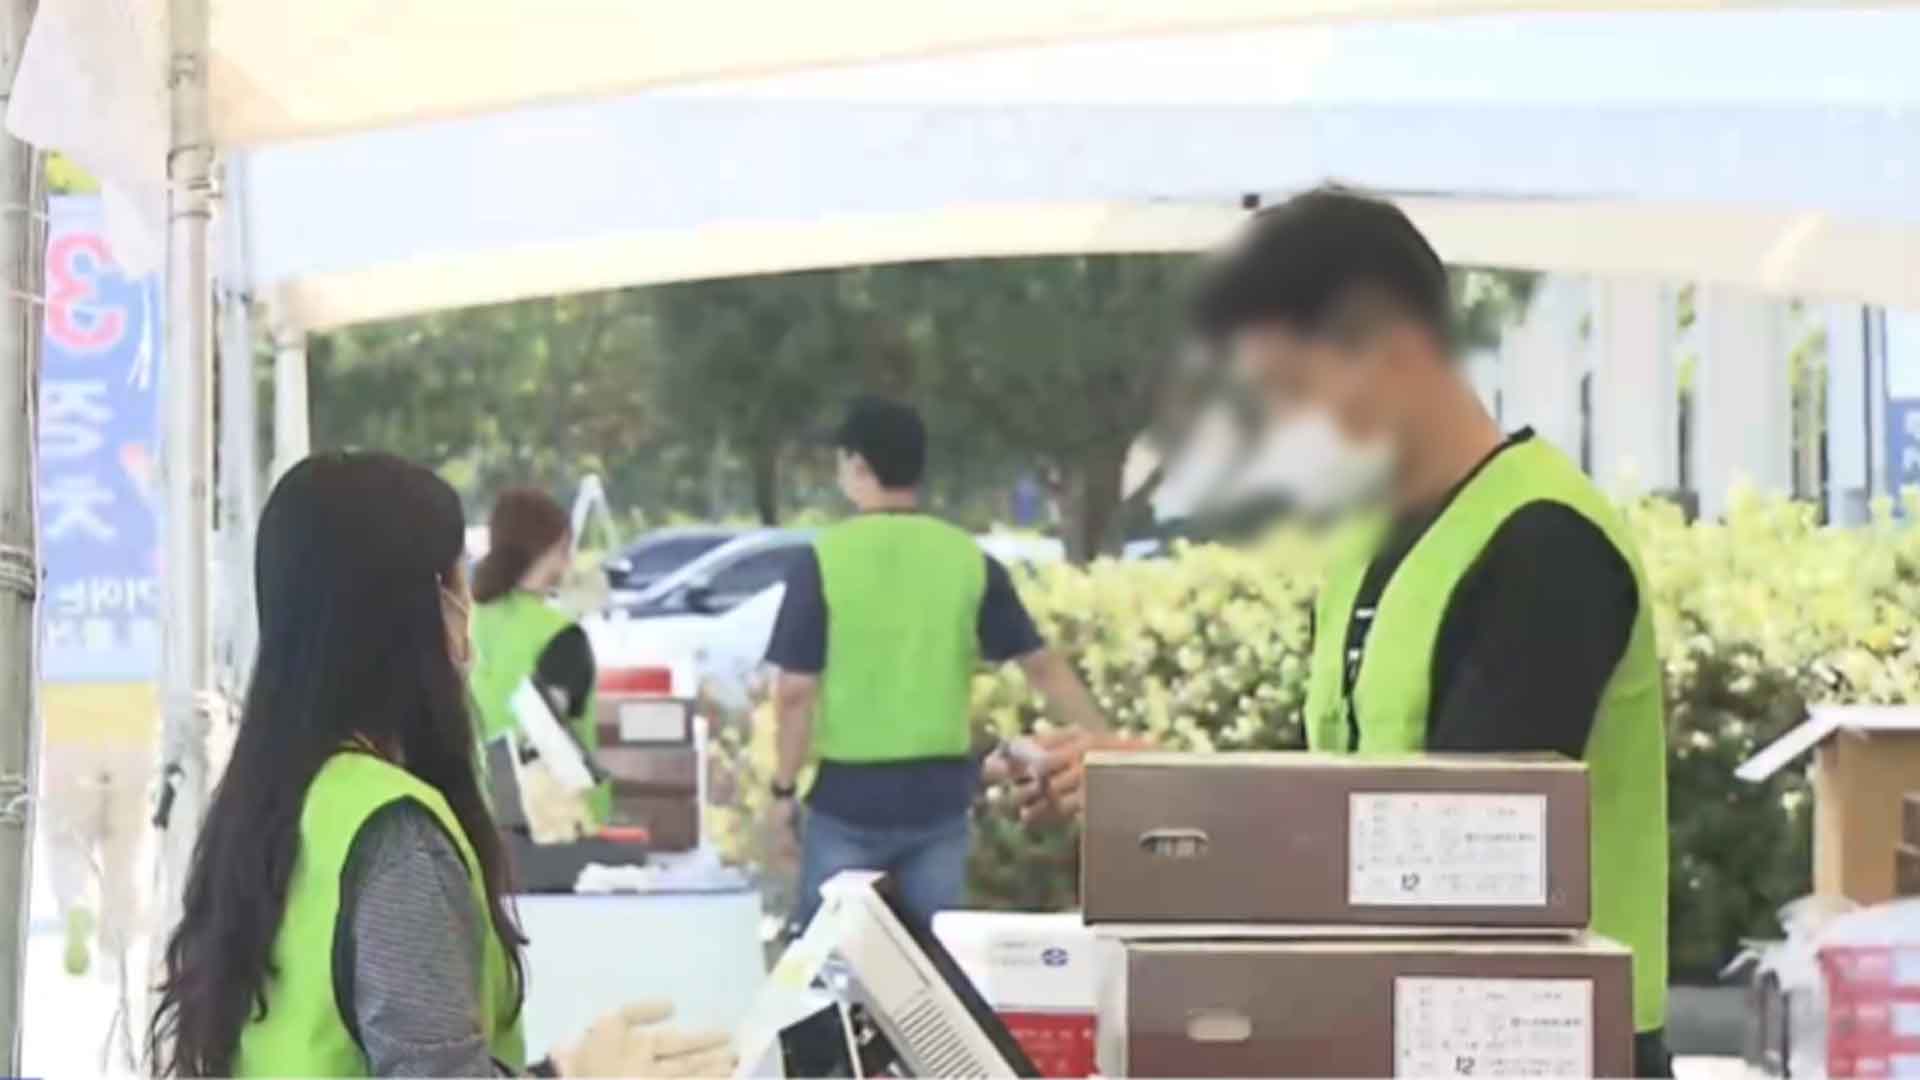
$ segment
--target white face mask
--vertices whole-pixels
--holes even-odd
[[[1358,443],[1348,439],[1323,409],[1307,409],[1268,432],[1251,468],[1258,471],[1268,486],[1287,496],[1303,511],[1313,514],[1327,514],[1351,509],[1374,500],[1384,492],[1392,474],[1395,457],[1391,443],[1385,436]]]

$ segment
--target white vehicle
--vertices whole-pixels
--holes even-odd
[[[690,699],[704,694],[727,710],[743,710],[750,705],[753,682],[759,670],[784,593],[784,584],[776,584],[719,615],[688,612],[637,619],[603,612],[580,621],[592,645],[603,691],[635,692]]]
[[[640,620],[680,615],[721,616],[756,595],[785,581],[791,561],[810,546],[813,533],[804,530],[761,529],[729,539],[679,568],[637,590],[615,589],[608,604],[612,616]]]

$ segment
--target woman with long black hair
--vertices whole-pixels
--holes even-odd
[[[235,743],[199,835],[178,924],[167,946],[148,1048],[154,1074],[184,1076],[487,1075],[525,1067],[519,1018],[524,995],[523,939],[508,905],[507,868],[476,777],[474,728],[466,706],[469,593],[462,568],[463,515],[455,492],[426,469],[382,454],[325,454],[296,465],[276,487],[260,521],[255,561],[261,642]],[[665,1007],[649,1005],[606,1017],[571,1051],[533,1068],[547,1074],[713,1075],[729,1069],[723,1039],[678,1036],[638,1025],[663,1018]]]

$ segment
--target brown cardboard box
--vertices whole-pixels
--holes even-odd
[[[1888,857],[1902,839],[1905,795],[1920,775],[1920,709],[1896,706],[1835,706],[1812,709],[1808,720],[1768,746],[1737,770],[1736,775],[1749,782],[1763,780],[1811,750],[1815,754],[1812,774],[1814,797],[1814,894],[1845,897],[1863,905],[1885,902],[1895,896],[1894,861]]]
[[[1525,940],[1376,938],[1309,941],[1103,941],[1102,988],[1097,1024],[1098,1062],[1102,1075],[1141,1077],[1360,1077],[1464,1075],[1627,1076],[1633,1071],[1629,951],[1605,939],[1582,937]]]
[[[617,784],[611,825],[644,828],[648,834],[647,848],[654,852],[674,852],[693,850],[699,843],[699,808],[697,800],[691,793],[675,792],[661,793],[623,790]]]
[[[1081,898],[1088,923],[1340,924],[1438,928],[1513,927],[1547,930],[1583,930],[1589,921],[1589,795],[1584,765],[1553,757],[1443,756],[1376,759],[1296,753],[1172,754],[1103,753],[1088,756]]]
[[[1902,808],[1902,842],[1907,845],[1920,848],[1920,792],[1909,792],[1903,797]]]
[[[689,851],[698,845],[701,795],[699,784],[699,752],[693,741],[693,714],[690,702],[651,696],[608,693],[598,699],[598,763],[611,774],[613,802],[610,825],[646,828],[650,851]]]
[[[1920,848],[1909,844],[1901,844],[1896,849],[1894,857],[1894,888],[1896,896],[1902,897],[1920,896]]]

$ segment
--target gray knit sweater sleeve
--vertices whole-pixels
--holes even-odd
[[[485,921],[473,898],[465,864],[437,818],[417,801],[400,800],[378,811],[357,834],[342,883],[342,900],[333,967],[338,1003],[351,1019],[373,1076],[479,1077],[500,1072],[489,1052],[480,1008]]]

